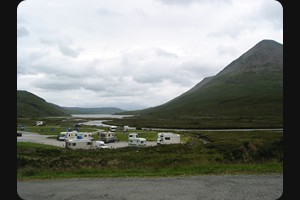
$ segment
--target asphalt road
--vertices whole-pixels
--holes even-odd
[[[206,175],[187,177],[150,178],[101,178],[93,179],[89,178],[73,179],[42,180],[28,181],[17,181],[17,192],[21,199],[28,200],[97,200],[101,199],[106,200],[276,200],[283,194],[283,175],[273,175]]]

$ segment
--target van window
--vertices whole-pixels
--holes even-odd
[[[165,137],[165,140],[170,140],[170,137]]]

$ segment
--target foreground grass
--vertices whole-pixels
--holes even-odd
[[[34,169],[28,169],[17,174],[17,179],[20,180],[45,179],[70,178],[91,178],[124,177],[156,177],[179,176],[206,175],[221,175],[252,174],[256,174],[277,173],[281,174],[283,170],[282,164],[276,163],[269,163],[265,164],[219,164],[198,166],[194,166],[173,168],[151,169],[153,170],[145,169],[128,169],[124,170],[118,169],[97,169],[83,168],[71,171],[64,171],[66,170],[58,171],[51,171],[43,170],[35,172]]]
[[[240,132],[203,132],[184,133],[190,139],[184,144],[163,145],[157,146],[140,148],[132,147],[128,147],[117,149],[70,150],[52,146],[20,142],[17,143],[17,180],[31,179],[65,178],[84,177],[151,177],[156,176],[161,177],[168,176],[212,174],[251,174],[282,173],[283,169],[283,153],[282,149],[283,145],[283,132],[262,131]],[[209,143],[203,144],[204,139]]]

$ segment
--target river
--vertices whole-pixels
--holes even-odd
[[[104,122],[111,121],[106,119],[108,118],[115,119],[120,119],[126,117],[130,117],[134,115],[122,115],[104,114],[72,114],[72,117],[77,118],[82,118],[87,119],[91,118],[92,119],[97,118],[102,119],[100,118],[105,118],[105,120],[93,120],[81,123],[78,124],[87,125],[103,127],[109,127],[112,125],[104,124],[102,123]]]
[[[109,127],[112,125],[106,124],[101,123],[104,122],[111,121],[106,119],[108,118],[117,119],[122,119],[120,118],[135,116],[133,115],[123,115],[103,114],[72,114],[72,117],[77,118],[84,118],[88,119],[89,118],[94,119],[92,118],[97,118],[102,119],[100,118],[105,118],[105,120],[93,120],[81,123],[79,124],[88,125],[92,125],[102,127]],[[147,127],[141,129],[145,130],[149,130],[164,131],[223,131],[221,132],[228,131],[277,131],[282,132],[283,130],[283,128],[254,128],[248,129],[250,128],[238,129],[182,129],[162,128],[145,128]],[[134,129],[136,128],[134,127],[130,127]]]

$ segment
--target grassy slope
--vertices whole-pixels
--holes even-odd
[[[45,100],[33,94],[26,91],[22,91],[18,90],[17,93],[17,117],[36,117],[57,116],[65,116],[69,115],[65,110],[58,106],[54,104],[46,102]]]

